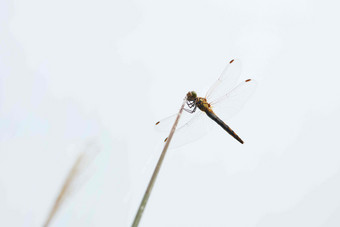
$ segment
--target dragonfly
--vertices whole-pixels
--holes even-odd
[[[227,63],[227,65],[218,79],[208,90],[205,97],[199,97],[195,91],[188,92],[186,96],[186,104],[185,111],[190,114],[189,119],[182,122],[180,121],[172,142],[177,147],[181,146],[196,140],[204,136],[208,132],[212,121],[216,123],[226,132],[243,145],[244,142],[237,133],[232,130],[230,126],[226,124],[223,120],[228,120],[240,111],[244,105],[256,88],[256,82],[252,79],[247,79],[238,84],[237,83],[241,74],[241,62],[237,59],[233,59]],[[175,114],[157,122],[155,126],[158,131],[169,131],[176,118],[177,114]]]

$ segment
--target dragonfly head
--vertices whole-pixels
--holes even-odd
[[[194,101],[197,97],[197,93],[195,91],[191,91],[187,93],[187,100],[190,101]]]

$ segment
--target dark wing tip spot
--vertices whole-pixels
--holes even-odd
[[[164,141],[165,143],[168,139],[168,136]]]
[[[247,82],[251,81],[251,79],[247,79],[247,80],[244,81]]]
[[[230,64],[234,62],[234,59],[233,59],[229,62]]]
[[[159,120],[158,123],[157,121],[155,125],[157,125],[161,122]]]

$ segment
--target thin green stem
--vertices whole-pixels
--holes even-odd
[[[132,227],[136,227],[138,226],[146,206],[148,200],[150,196],[158,174],[160,170],[162,163],[166,154],[167,150],[172,138],[177,126],[179,120],[183,111],[184,106],[186,102],[186,98],[185,98],[177,116],[167,140],[164,147],[157,164],[154,171],[147,188],[145,192],[142,200],[134,220]]]

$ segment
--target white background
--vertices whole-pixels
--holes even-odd
[[[340,125],[339,8],[337,1],[309,1],[305,0],[277,1],[224,1],[220,0],[200,1],[136,1],[126,0],[104,1],[48,1],[0,0],[0,226],[42,226],[66,176],[78,154],[89,142],[100,148],[100,153],[78,181],[54,220],[52,226],[127,226],[131,224],[162,147],[163,138],[152,128],[156,121],[178,111],[186,91],[197,90],[201,96],[217,78],[227,62],[233,58],[241,58],[243,65],[242,79],[253,78],[258,81],[257,90],[242,111],[228,123],[246,142],[242,145],[217,127],[203,139],[178,149],[169,150],[141,222],[139,226],[229,226],[238,227],[307,226],[311,227],[340,226],[340,161],[339,130]]]

